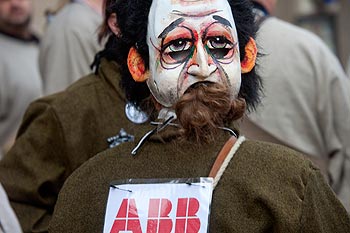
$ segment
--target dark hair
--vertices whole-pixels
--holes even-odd
[[[105,24],[100,33],[100,38],[109,36],[105,49],[101,55],[110,60],[114,60],[120,64],[122,68],[122,80],[121,85],[124,90],[129,101],[131,101],[140,106],[143,100],[150,96],[150,93],[146,83],[138,83],[133,80],[127,66],[127,58],[129,50],[132,46],[135,46],[145,62],[147,69],[149,62],[149,57],[148,48],[146,40],[147,32],[148,16],[152,2],[152,0],[107,0],[105,11]],[[239,42],[241,61],[245,58],[245,46],[251,37],[255,38],[257,28],[254,22],[254,18],[252,10],[252,4],[250,0],[228,0],[233,14],[237,30]],[[238,97],[245,99],[248,109],[254,109],[260,100],[261,84],[261,78],[256,74],[255,68],[248,73],[242,74],[242,82],[240,91]],[[117,23],[120,29],[120,34],[117,38],[108,28],[107,20],[113,12],[117,14]]]

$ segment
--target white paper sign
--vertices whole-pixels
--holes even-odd
[[[207,233],[208,231],[210,209],[213,189],[213,182],[212,178],[197,178],[195,179],[161,180],[138,180],[128,184],[113,184],[110,189],[105,216],[104,233],[198,233]]]

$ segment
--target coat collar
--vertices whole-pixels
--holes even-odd
[[[120,85],[121,79],[120,65],[119,65],[114,61],[109,61],[105,58],[101,58],[101,61],[98,69],[98,73],[99,77],[103,79],[108,85],[112,86],[112,89],[115,90],[119,97],[126,103],[126,99],[125,94]]]

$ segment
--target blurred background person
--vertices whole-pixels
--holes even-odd
[[[350,212],[350,82],[337,58],[319,38],[310,32],[270,16],[274,9],[277,0],[253,0],[255,6],[256,20],[260,27],[257,37],[257,43],[261,52],[259,73],[263,79],[265,96],[256,112],[250,113],[241,126],[242,133],[250,138],[282,144],[308,155],[311,160],[320,167],[333,189],[346,207]]]
[[[0,55],[0,154],[6,152],[13,143],[15,136],[25,110],[30,102],[42,94],[42,85],[38,67],[38,46],[39,40],[33,33],[30,28],[30,24],[32,12],[32,0],[0,0],[0,46],[1,50]]]
[[[90,66],[96,53],[104,47],[98,41],[97,37],[98,29],[102,21],[102,16],[103,0],[74,0],[70,1],[64,0],[59,5],[60,10],[54,15],[50,16],[48,27],[43,37],[41,42],[39,59],[40,71],[43,80],[44,94],[51,94],[55,92],[63,90],[75,81],[91,72]]]
[[[46,232],[53,212],[58,193],[65,181],[73,171],[93,156],[113,145],[127,141],[126,133],[120,129],[127,127],[132,128],[135,123],[141,123],[138,116],[146,114],[126,106],[130,106],[121,90],[121,69],[114,60],[119,49],[115,48],[115,37],[112,37],[99,58],[97,72],[81,78],[65,90],[39,99],[30,104],[24,117],[14,145],[0,162],[0,181],[7,193],[9,199],[24,232]],[[141,134],[145,131],[135,129],[127,133],[134,135]],[[118,21],[109,12],[106,21]],[[107,5],[114,5],[116,0],[108,0]],[[103,27],[102,33],[112,33]],[[144,98],[138,91],[138,98]],[[147,121],[148,117],[143,117],[144,121]]]
[[[8,198],[5,191],[0,182],[0,233],[18,233],[22,232],[22,231],[17,218],[11,206],[10,205]]]
[[[58,1],[56,5],[53,9],[49,8],[45,10],[46,24],[51,22],[55,15],[67,4],[73,1],[71,0],[58,0]]]

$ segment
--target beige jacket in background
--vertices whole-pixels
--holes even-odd
[[[264,91],[265,95],[257,111],[248,115],[251,122],[258,130],[242,126],[241,129],[243,134],[251,138],[268,141],[274,141],[264,137],[260,137],[254,133],[259,130],[264,131],[270,138],[274,138],[281,143],[308,155],[318,164],[325,167],[324,172],[328,178],[331,186],[346,207],[350,212],[350,82],[336,57],[320,39],[313,34],[307,31],[273,17],[270,17],[263,22],[258,33],[257,42],[260,53],[264,54],[259,59],[258,73],[263,77]]]
[[[34,39],[26,40],[20,39],[0,32],[0,114],[0,159],[2,158],[1,153],[5,154],[7,145],[10,145],[18,129],[25,111],[30,103],[32,101],[42,95],[42,84],[38,64],[38,41]]]
[[[102,22],[102,16],[88,6],[81,2],[73,2],[65,6],[52,20],[41,42],[39,59],[40,71],[43,79],[44,87],[44,94],[50,94],[63,90],[75,81],[91,72],[90,66],[93,61],[95,54],[103,48],[98,42],[98,28]]]
[[[13,210],[10,205],[8,198],[5,191],[0,182],[0,233],[18,233],[22,232],[17,218]]]

